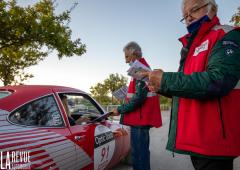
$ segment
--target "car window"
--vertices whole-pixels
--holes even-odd
[[[86,95],[76,94],[66,94],[61,93],[59,96],[61,100],[68,117],[71,126],[72,125],[73,125],[85,123],[98,117],[102,114],[102,112],[100,108],[97,105],[90,97]]]
[[[29,126],[51,127],[59,127],[63,126],[63,120],[60,113],[54,97],[51,95],[52,96],[47,96],[37,100],[31,102],[23,106],[12,113],[10,114],[9,119],[12,122],[16,124],[24,125]]]
[[[0,99],[4,98],[12,94],[11,92],[7,91],[0,91]]]

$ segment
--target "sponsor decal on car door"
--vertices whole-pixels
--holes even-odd
[[[110,129],[105,126],[101,125],[97,125],[95,129],[94,142],[94,170],[102,170],[108,165],[111,160],[112,159],[115,147],[115,143],[114,136]]]

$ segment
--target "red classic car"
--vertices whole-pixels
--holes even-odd
[[[0,87],[0,155],[1,169],[61,169],[72,170],[77,169],[90,170],[94,169],[99,170],[106,169],[110,169],[129,153],[130,145],[129,128],[110,120],[102,115],[106,114],[103,108],[93,99],[86,93],[77,89],[59,86],[21,85],[19,86],[10,86]]]

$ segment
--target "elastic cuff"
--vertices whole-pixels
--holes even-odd
[[[165,76],[166,72],[163,72],[162,77],[160,81],[160,87],[157,92],[157,93],[161,93],[162,91],[163,88],[164,90],[165,83],[164,78],[164,74]]]
[[[119,107],[118,106],[117,110],[119,114],[123,114],[121,112],[121,108]]]

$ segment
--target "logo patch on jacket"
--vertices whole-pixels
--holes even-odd
[[[226,40],[222,42],[222,45],[225,46],[233,46],[239,48],[240,47],[238,43],[233,41],[227,40]]]
[[[232,48],[229,48],[225,49],[225,54],[228,56],[232,56],[234,54],[234,50]]]
[[[201,52],[208,50],[208,48],[209,40],[204,41],[199,47],[196,47],[194,52],[193,56],[196,56]]]

